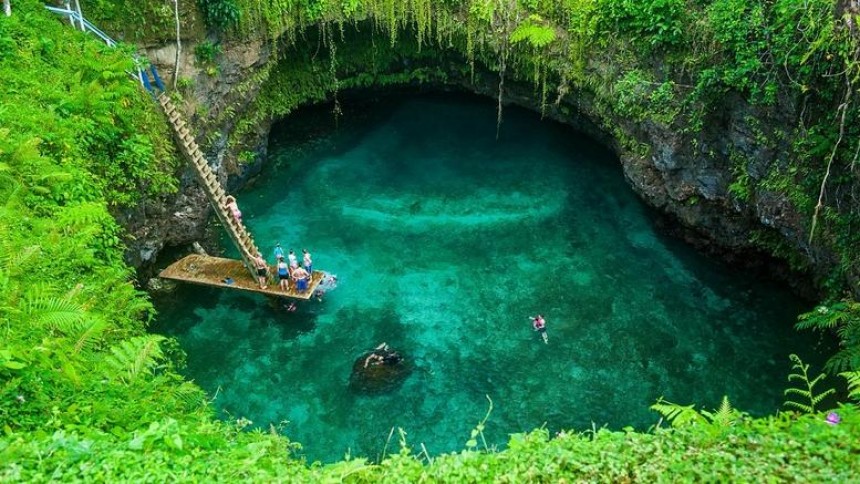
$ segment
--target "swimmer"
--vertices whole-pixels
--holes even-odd
[[[545,344],[548,344],[548,337],[546,331],[546,324],[545,320],[542,315],[538,314],[537,316],[533,317],[529,317],[533,322],[533,326],[534,330],[539,332]]]
[[[384,357],[375,353],[371,353],[364,361],[364,368],[366,368],[370,365],[381,365],[384,361]]]
[[[290,304],[286,307],[287,311],[292,312],[296,311],[297,307],[295,303],[296,302],[290,302]]]

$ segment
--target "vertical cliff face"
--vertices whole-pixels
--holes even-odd
[[[201,44],[209,48],[217,44],[208,40],[192,37],[183,40],[179,66],[180,79],[178,91],[181,96],[180,104],[190,125],[195,127],[196,138],[221,181],[231,189],[237,189],[252,174],[258,171],[265,154],[265,137],[267,126],[256,128],[258,143],[252,163],[237,164],[238,153],[231,151],[227,144],[228,137],[260,86],[254,79],[254,75],[264,70],[272,54],[270,46],[262,41],[256,40],[218,43],[218,53],[208,60],[202,60],[195,53]],[[128,230],[126,261],[138,268],[150,266],[165,247],[182,246],[209,239],[205,230],[211,213],[208,201],[190,169],[184,166],[177,175],[181,179],[178,194],[158,200],[149,201],[134,211],[120,214],[120,221]],[[147,56],[163,75],[171,83],[175,67],[176,47],[174,43],[152,45],[146,49]]]
[[[788,169],[794,133],[802,107],[800,99],[784,97],[766,106],[749,104],[742,96],[730,92],[717,102],[697,129],[690,129],[680,116],[669,121],[654,118],[638,119],[613,113],[605,107],[614,101],[592,90],[574,87],[554,92],[547,103],[533,84],[515,82],[515,72],[506,84],[504,102],[522,105],[586,132],[616,151],[629,183],[645,201],[678,222],[679,233],[705,249],[725,255],[744,265],[770,264],[759,256],[766,253],[789,259],[793,268],[807,270],[820,279],[841,262],[825,237],[808,244],[810,219],[787,191],[766,180],[775,170]],[[264,163],[268,131],[275,116],[261,114],[255,101],[262,85],[278,82],[269,75],[276,63],[268,43],[257,41],[221,43],[221,52],[208,64],[194,57],[195,43],[189,39],[185,44],[180,71],[191,80],[182,90],[189,119],[199,128],[198,140],[229,189],[239,189]],[[149,264],[163,247],[187,244],[202,237],[208,213],[207,202],[187,171],[178,196],[142,207],[146,215],[134,214],[125,220],[134,238],[130,245],[129,260],[136,265]],[[425,45],[423,53],[412,58],[401,52],[392,55],[371,81],[349,82],[363,74],[345,60],[337,67],[342,86],[382,89],[392,84],[419,85],[409,73],[430,65],[443,74],[424,82],[443,88],[454,88],[494,97],[498,95],[498,74],[479,66],[475,76],[470,75],[467,60],[455,54],[432,56]],[[312,88],[297,81],[291,101],[295,106],[324,99],[332,87],[324,83]],[[148,53],[164,72],[172,72],[173,46],[152,47]],[[318,44],[293,45],[291,51],[320,51]],[[313,57],[317,70],[328,69],[328,60]],[[858,280],[857,267],[845,271],[849,280]],[[343,43],[360,45],[363,40],[346,38]],[[236,137],[237,123],[244,123],[241,136]],[[739,173],[737,160],[744,160],[744,169]],[[296,57],[279,62],[299,62]]]

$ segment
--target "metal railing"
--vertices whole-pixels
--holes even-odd
[[[117,42],[100,29],[86,19],[77,11],[67,8],[52,7],[45,5],[46,9],[58,15],[68,18],[75,27],[93,34],[106,43],[109,47],[113,48],[117,47]],[[148,91],[152,92],[148,77],[143,67],[145,63],[140,56],[133,54],[133,59],[136,72],[126,72],[133,78],[142,84]],[[161,83],[153,67],[153,74],[161,88]]]
[[[68,18],[74,22],[75,20],[83,31],[93,33],[102,40],[110,47],[116,47],[117,43],[105,33],[87,20],[78,12],[74,10],[56,7],[46,6],[46,9],[54,13]]]

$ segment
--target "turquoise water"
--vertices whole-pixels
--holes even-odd
[[[284,434],[301,443],[309,460],[333,461],[347,454],[378,458],[393,427],[402,427],[415,450],[423,443],[431,454],[461,450],[492,399],[494,406],[485,434],[489,444],[502,446],[511,434],[545,426],[552,432],[596,426],[647,428],[659,418],[647,408],[661,395],[672,401],[716,407],[724,394],[738,407],[756,414],[773,413],[781,404],[792,351],[815,363],[810,336],[791,330],[797,313],[808,308],[785,289],[703,257],[681,243],[658,234],[649,215],[624,181],[616,158],[589,139],[528,112],[509,107],[499,141],[495,140],[495,110],[492,101],[456,96],[394,98],[376,103],[347,103],[337,129],[329,111],[319,108],[296,114],[272,131],[269,163],[257,184],[237,195],[250,229],[269,257],[274,244],[312,251],[316,268],[337,274],[340,286],[319,301],[303,302],[291,313],[257,295],[187,286],[157,302],[161,314],[154,330],[176,336],[188,353],[187,375],[216,397],[214,404],[224,418],[246,417],[262,428],[281,423]],[[366,395],[348,386],[354,360],[383,340],[403,354],[413,369],[403,383],[384,394]],[[532,330],[528,315],[544,314],[550,343],[544,344]],[[396,433],[387,449],[398,449]]]

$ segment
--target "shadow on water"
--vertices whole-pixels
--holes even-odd
[[[501,140],[495,140],[495,104],[483,99],[433,95],[343,105],[345,114],[336,130],[328,107],[301,111],[272,130],[269,162],[257,185],[237,195],[250,228],[266,255],[276,243],[313,252],[316,267],[339,275],[339,286],[321,301],[299,301],[292,312],[259,296],[188,286],[155,301],[160,313],[154,329],[177,337],[189,355],[186,374],[219,399],[214,403],[223,415],[248,417],[258,429],[287,420],[285,435],[303,444],[307,458],[334,461],[348,452],[354,456],[379,456],[394,426],[407,430],[410,444],[424,443],[430,453],[458,451],[487,410],[487,395],[495,405],[485,433],[491,445],[503,446],[511,434],[545,426],[551,431],[608,426],[646,429],[659,418],[647,408],[659,397],[711,409],[727,394],[735,406],[759,416],[781,408],[791,352],[820,369],[819,336],[792,330],[797,314],[810,307],[780,286],[703,257],[679,241],[664,236],[650,220],[651,214],[626,185],[616,159],[602,147],[562,126],[541,121],[536,114],[508,107]],[[404,356],[403,374],[387,375],[377,388],[355,384],[355,367],[382,341]],[[527,318],[539,312],[547,318],[549,343],[543,344]]]

